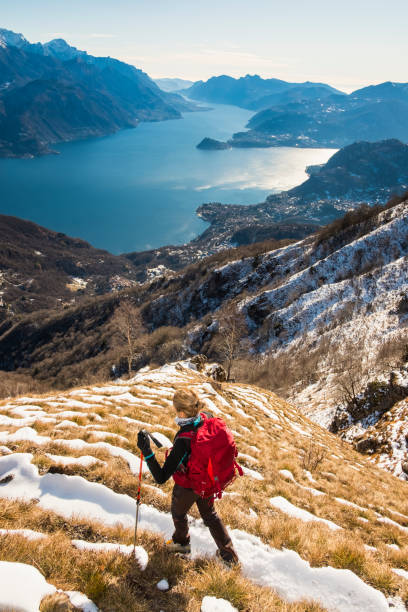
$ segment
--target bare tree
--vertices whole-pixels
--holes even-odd
[[[248,330],[244,314],[237,309],[235,305],[230,305],[223,310],[222,314],[217,342],[217,348],[226,366],[227,380],[230,380],[230,376],[233,363],[242,353],[245,348],[245,340]]]
[[[131,373],[133,363],[135,359],[141,355],[145,344],[146,333],[141,314],[140,309],[133,304],[130,300],[124,300],[116,310],[115,315],[115,323],[118,336],[120,340],[126,347],[126,354],[129,376]]]
[[[339,392],[338,398],[343,404],[358,407],[360,394],[368,384],[372,370],[369,360],[365,354],[363,348],[356,345],[351,344],[344,347],[344,351],[348,350],[348,354],[344,354],[339,360],[336,368],[337,380],[337,388]]]
[[[359,395],[369,382],[372,364],[371,361],[370,353],[365,350],[364,343],[357,339],[351,338],[348,340],[343,340],[337,349],[337,363],[334,369],[337,380],[338,399],[344,404],[357,407],[359,402]],[[365,331],[364,337],[368,338],[368,325],[366,321],[361,322],[361,331]]]
[[[308,447],[305,451],[302,461],[302,467],[306,470],[314,472],[320,464],[324,461],[327,456],[327,449],[319,445],[312,441],[311,440]]]
[[[343,370],[337,381],[337,385],[340,392],[340,398],[342,402],[348,405],[352,404],[355,405],[357,404],[358,395],[362,389],[363,385],[362,380],[362,370],[361,363],[351,357],[343,362]]]

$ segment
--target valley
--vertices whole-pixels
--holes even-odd
[[[235,3],[233,19],[222,2],[202,4],[99,3],[92,16],[82,2],[54,3],[52,12],[23,1],[30,23],[10,2],[0,40],[0,611],[32,612],[407,612],[408,598],[408,84],[397,81],[401,44],[395,16],[374,35],[377,6],[361,13],[356,2],[344,21],[344,7],[296,7],[296,22],[289,2],[272,12],[267,2]],[[183,475],[182,486],[173,490],[152,457]],[[181,505],[191,499],[189,528]],[[13,30],[21,22],[26,31],[35,44]],[[212,510],[213,500],[228,534]],[[207,497],[206,479],[216,499]]]

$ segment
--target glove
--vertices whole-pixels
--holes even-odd
[[[137,446],[145,457],[151,455],[152,453],[148,433],[144,430],[140,430],[138,434]]]

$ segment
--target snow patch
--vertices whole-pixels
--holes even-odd
[[[408,571],[407,571],[403,569],[396,568],[392,568],[392,571],[399,576],[405,579],[406,580],[408,580]]]
[[[77,457],[66,456],[56,455],[46,453],[46,456],[56,463],[60,464],[65,466],[74,464],[75,465],[79,465],[84,467],[88,467],[94,464],[102,464],[106,465],[106,461],[102,461],[94,457],[88,455]]]
[[[84,612],[98,612],[97,606],[84,594],[78,591],[61,591],[68,596],[72,605],[80,609]]]
[[[27,564],[11,562],[0,561],[0,609],[5,610],[13,610],[13,612],[38,612],[41,601],[45,596],[54,594],[56,590],[55,586],[49,584],[37,569]]]
[[[260,473],[256,471],[246,467],[242,465],[241,467],[245,475],[257,480],[264,480],[264,478]]]
[[[309,512],[294,505],[282,496],[276,496],[269,500],[272,506],[280,510],[291,517],[299,519],[305,522],[320,522],[326,525],[332,530],[338,530],[342,529],[341,527],[329,520],[318,517]]]
[[[46,538],[47,536],[46,534],[28,529],[0,529],[0,536],[15,535],[24,537],[29,540],[33,541]]]
[[[202,601],[201,606],[201,612],[239,612],[236,608],[231,605],[231,603],[224,599],[213,597],[215,596],[205,596]]]

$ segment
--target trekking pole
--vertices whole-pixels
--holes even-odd
[[[137,495],[136,502],[136,516],[135,523],[134,540],[133,555],[135,552],[137,537],[137,530],[138,526],[139,512],[141,492],[142,471],[143,465],[143,453],[141,453],[140,458],[139,478]]]
[[[137,532],[138,524],[141,493],[142,472],[143,466],[143,453],[141,453],[140,458],[139,479],[138,483],[138,487],[136,501],[136,516],[135,521],[134,542],[133,553],[135,552],[137,537]],[[146,432],[158,448],[160,448],[163,446],[150,432]]]
[[[162,448],[163,446],[163,444],[156,439],[150,432],[147,432],[147,433],[151,439],[158,448]]]

